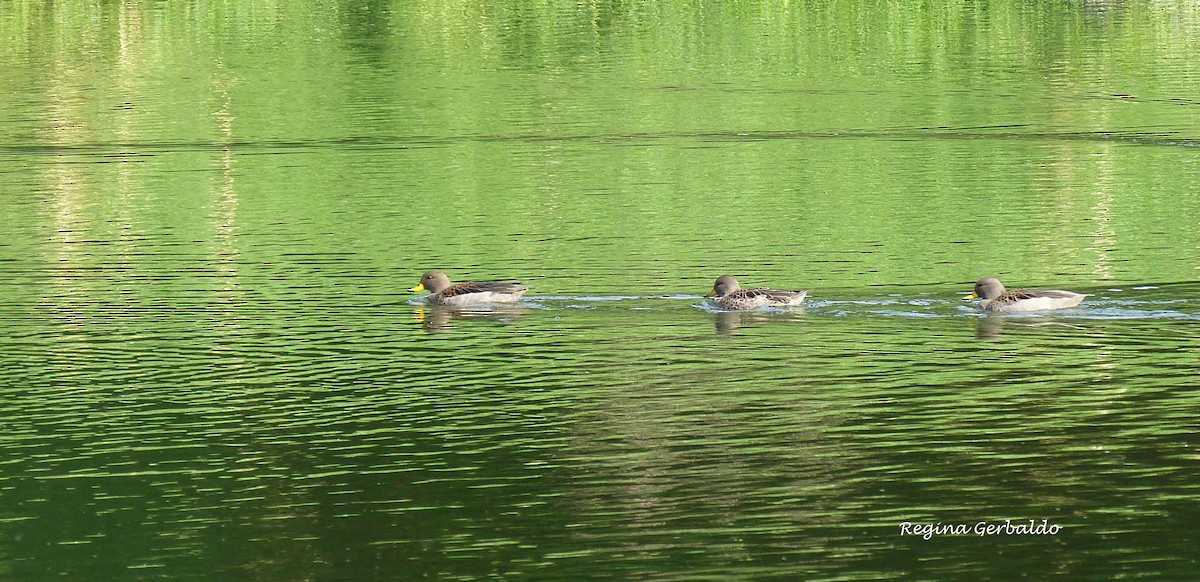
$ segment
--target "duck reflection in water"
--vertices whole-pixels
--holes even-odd
[[[526,313],[526,308],[518,305],[457,307],[438,305],[429,305],[415,309],[413,313],[413,319],[421,323],[422,329],[429,333],[444,332],[454,327],[453,322],[457,320],[462,321],[489,321],[499,323],[507,323],[521,319]]]
[[[761,325],[780,318],[793,319],[797,315],[802,315],[804,311],[803,307],[794,307],[785,312],[775,313],[760,311],[722,311],[714,313],[715,329],[719,335],[736,335],[743,326],[752,326]]]
[[[1055,328],[1066,327],[1072,329],[1083,329],[1079,326],[1057,319],[1052,316],[1026,317],[1013,318],[998,314],[989,314],[982,317],[969,318],[974,321],[976,338],[981,340],[1001,338],[1006,331],[1019,333],[1024,332],[1030,332],[1042,328]]]

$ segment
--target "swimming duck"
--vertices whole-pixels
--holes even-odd
[[[468,282],[452,284],[446,275],[438,271],[429,271],[423,275],[418,285],[408,290],[415,292],[426,290],[430,291],[430,295],[425,298],[427,302],[442,305],[471,305],[487,303],[510,303],[519,301],[529,288],[516,282],[507,281],[485,282]]]
[[[741,289],[739,283],[733,276],[723,275],[717,279],[712,290],[705,297],[714,297],[713,301],[720,308],[730,310],[749,310],[764,307],[787,307],[800,305],[807,295],[807,291],[783,291],[764,288]]]
[[[962,300],[983,299],[980,304],[981,308],[986,311],[1005,313],[1037,311],[1076,307],[1087,295],[1060,290],[1019,289],[1007,291],[998,279],[991,277],[983,277],[975,284],[974,291]]]

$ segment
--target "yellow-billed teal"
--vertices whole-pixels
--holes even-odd
[[[807,291],[783,291],[766,288],[741,289],[739,283],[733,276],[723,275],[717,279],[712,290],[705,297],[712,297],[715,304],[722,309],[731,310],[750,310],[765,307],[790,307],[800,305],[807,296]]]
[[[1004,313],[1025,312],[1068,308],[1075,307],[1088,295],[1060,290],[1019,289],[1007,291],[998,279],[991,277],[983,277],[975,284],[974,291],[962,300],[982,299],[980,306],[985,311]]]
[[[529,288],[514,281],[468,282],[453,284],[446,275],[438,271],[429,271],[423,275],[418,285],[410,290],[416,292],[427,290],[431,293],[425,299],[430,303],[442,305],[470,305],[490,303],[510,303],[519,301]]]

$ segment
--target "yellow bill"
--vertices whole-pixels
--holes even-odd
[[[422,282],[415,287],[409,289],[409,291],[416,292],[422,291],[426,290]]]
[[[973,292],[971,294],[967,296],[962,298],[964,301],[977,299],[980,297],[977,293]]]

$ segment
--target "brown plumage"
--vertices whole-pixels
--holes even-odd
[[[732,310],[747,310],[765,307],[788,307],[800,305],[807,296],[807,291],[785,291],[775,290],[763,287],[748,289],[742,289],[734,276],[724,275],[717,279],[712,290],[707,296],[712,297],[715,304],[723,309]]]
[[[1069,308],[1077,306],[1087,295],[1060,290],[1018,289],[1006,290],[999,280],[993,277],[983,277],[975,285],[974,291],[963,300],[982,298],[980,306],[984,311],[1007,313],[1036,311]]]
[[[515,281],[467,282],[452,284],[446,275],[438,271],[429,271],[423,275],[419,284],[409,290],[416,292],[424,290],[430,291],[430,295],[425,298],[427,302],[443,305],[467,305],[487,303],[510,303],[519,301],[529,288]]]

